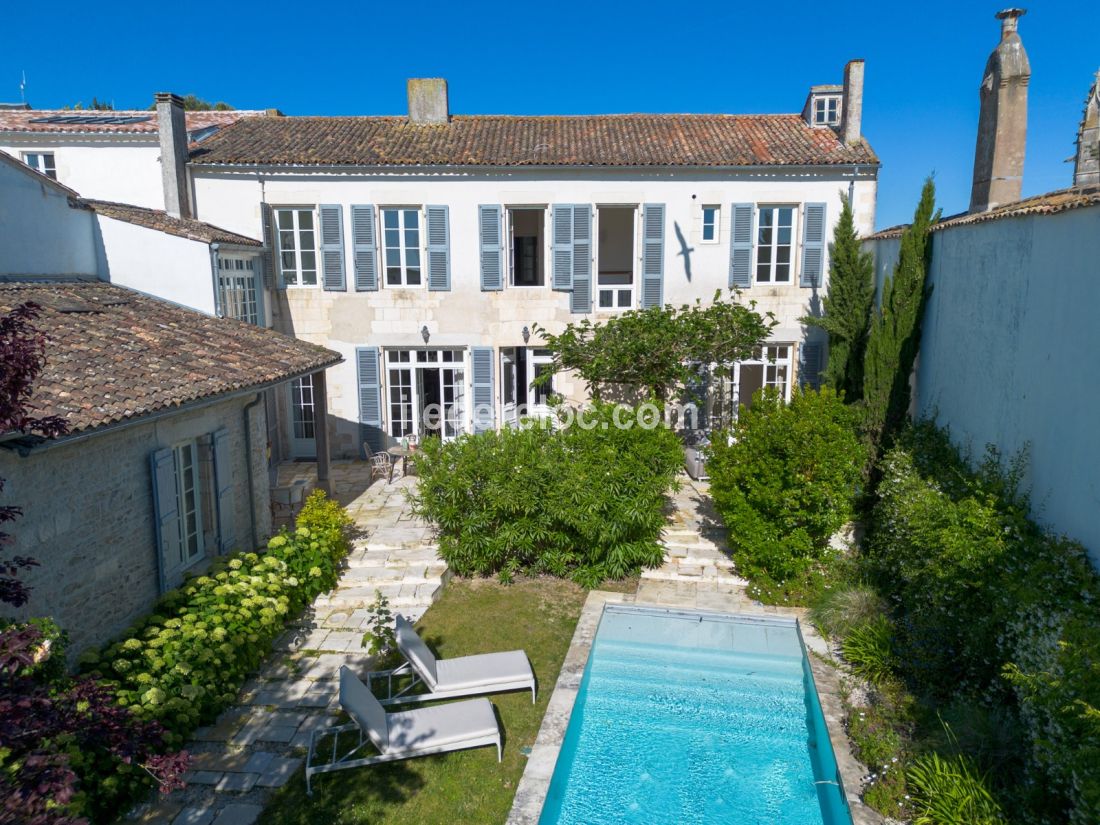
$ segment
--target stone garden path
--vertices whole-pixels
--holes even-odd
[[[335,723],[336,676],[343,663],[362,673],[369,668],[369,658],[361,646],[371,603],[379,590],[388,597],[391,609],[415,620],[432,604],[449,575],[446,565],[439,559],[428,526],[413,517],[405,493],[416,481],[404,478],[369,484],[369,470],[362,461],[333,464],[334,493],[355,521],[358,532],[344,574],[334,590],[319,597],[305,616],[276,642],[275,652],[258,675],[245,684],[236,704],[223,712],[214,725],[198,730],[187,748],[193,758],[186,789],[140,806],[126,822],[180,825],[249,825],[256,820],[274,789],[286,783],[302,765],[311,732]],[[280,484],[289,483],[297,475],[308,481],[314,465],[294,464],[282,469]]]

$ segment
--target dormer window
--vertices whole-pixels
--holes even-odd
[[[834,126],[840,123],[840,95],[829,95],[827,96],[816,96],[813,101],[812,124],[816,126]]]

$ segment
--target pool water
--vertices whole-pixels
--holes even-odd
[[[783,825],[852,825],[839,785],[836,766],[797,624],[789,620],[615,606],[607,606],[600,621],[539,825],[597,825],[601,823]]]

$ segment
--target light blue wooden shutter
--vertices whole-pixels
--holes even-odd
[[[500,205],[480,205],[479,210],[480,265],[481,291],[498,291],[503,289],[503,261],[501,215],[502,211]]]
[[[826,203],[806,203],[804,210],[802,248],[802,262],[800,278],[800,287],[821,288],[824,260]]]
[[[822,355],[823,345],[819,343],[803,343],[801,348],[800,379],[800,385],[804,387],[808,386],[814,389],[820,389],[820,374],[822,366]]]
[[[754,207],[752,203],[733,203],[731,210],[731,241],[729,283],[730,288],[749,288],[751,284],[751,268],[752,260]]]
[[[495,429],[495,399],[493,390],[494,352],[492,347],[471,347],[471,382],[473,406],[473,432],[478,433]]]
[[[384,433],[382,426],[381,375],[379,347],[361,347],[356,349],[357,371],[359,395],[359,413],[361,440],[367,443],[372,451],[381,451],[384,446]]]
[[[576,313],[590,313],[592,309],[592,211],[590,205],[573,205],[573,220],[572,287],[571,312]]]
[[[214,478],[218,536],[218,550],[224,554],[232,550],[235,543],[235,501],[234,488],[232,483],[231,454],[228,429],[223,427],[215,431],[212,435]]]
[[[553,205],[552,210],[552,289],[562,291],[572,290],[573,256],[573,207],[569,205]]]
[[[641,299],[641,308],[658,307],[663,305],[663,268],[665,204],[644,204],[642,214],[643,240]]]
[[[261,216],[263,241],[266,249],[263,257],[264,261],[264,280],[266,287],[272,289],[284,287],[284,283],[279,259],[278,242],[278,233],[275,221],[275,212],[271,205],[265,202],[261,202]]]
[[[449,211],[447,205],[425,206],[426,217],[428,269],[428,291],[449,291],[451,287],[451,278],[449,256]]]
[[[157,558],[160,593],[167,591],[170,575],[180,566],[182,552],[180,535],[179,514],[176,478],[175,453],[171,448],[153,451],[150,456],[155,531],[158,551]]]
[[[345,291],[344,248],[343,237],[342,206],[329,204],[319,206],[323,289],[329,291]]]
[[[378,268],[374,205],[351,205],[351,215],[353,242],[355,291],[378,291]]]

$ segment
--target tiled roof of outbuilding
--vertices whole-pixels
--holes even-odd
[[[79,199],[74,205],[86,207],[100,215],[197,241],[246,246],[262,247],[262,242],[198,220],[173,217],[163,210],[158,210],[134,205],[89,199]]]
[[[0,110],[0,132],[22,132],[66,134],[156,134],[158,130],[157,114],[152,110],[30,110]],[[196,132],[212,126],[224,127],[244,118],[263,116],[267,113],[262,110],[231,110],[227,111],[185,111],[186,127],[189,132]],[[45,119],[60,118],[74,118],[82,116],[99,119],[100,123],[40,122]],[[136,122],[120,123],[110,121],[142,118]]]
[[[257,388],[330,366],[343,360],[337,352],[273,331],[230,319],[216,318],[112,284],[97,281],[0,281],[0,314],[28,301],[43,307],[34,324],[47,338],[45,367],[35,384],[29,407],[35,415],[59,415],[67,419],[71,435],[229,393]]]
[[[716,167],[791,165],[875,164],[879,162],[866,140],[847,146],[832,129],[811,127],[798,115],[628,114],[584,116],[454,116],[444,125],[412,124],[406,117],[312,117],[246,118],[219,132],[191,153],[193,164],[320,166],[580,166],[639,167],[695,166]]]

